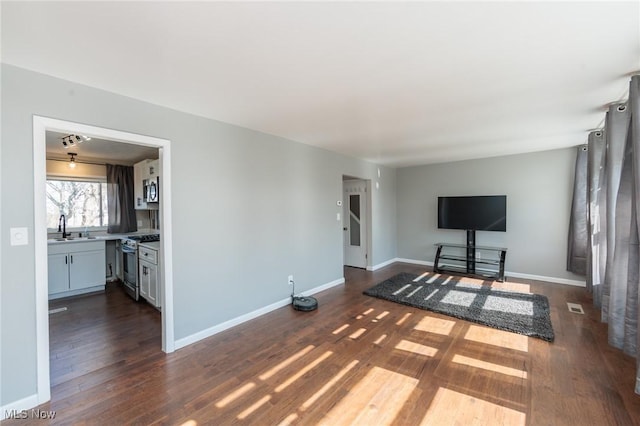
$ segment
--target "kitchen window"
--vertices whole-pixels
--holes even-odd
[[[61,180],[47,179],[46,195],[47,221],[47,228],[57,230],[60,214],[65,214],[67,228],[103,228],[107,226],[108,221],[107,198],[107,187],[106,180]]]

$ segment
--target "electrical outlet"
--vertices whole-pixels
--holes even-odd
[[[288,278],[288,283],[289,285],[293,285],[294,281],[293,279],[293,275],[289,275]]]

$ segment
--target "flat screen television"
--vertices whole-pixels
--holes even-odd
[[[506,232],[506,195],[495,195],[491,196],[454,196],[438,197],[438,228],[445,229],[494,231]]]

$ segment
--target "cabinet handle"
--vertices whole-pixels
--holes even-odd
[[[65,255],[65,264],[68,264],[68,256]]]
[[[70,262],[72,265],[73,261],[73,255],[70,255]]]

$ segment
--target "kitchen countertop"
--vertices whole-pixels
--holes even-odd
[[[119,240],[127,238],[128,236],[137,235],[143,235],[156,234],[160,232],[156,230],[144,230],[135,232],[119,234],[92,234],[89,238],[85,237],[74,237],[60,241],[56,238],[51,238],[47,240],[48,245],[57,244],[65,244],[82,242],[93,241],[98,241],[102,240],[106,241]],[[77,235],[76,231],[74,234]],[[159,247],[155,249],[159,249]]]

